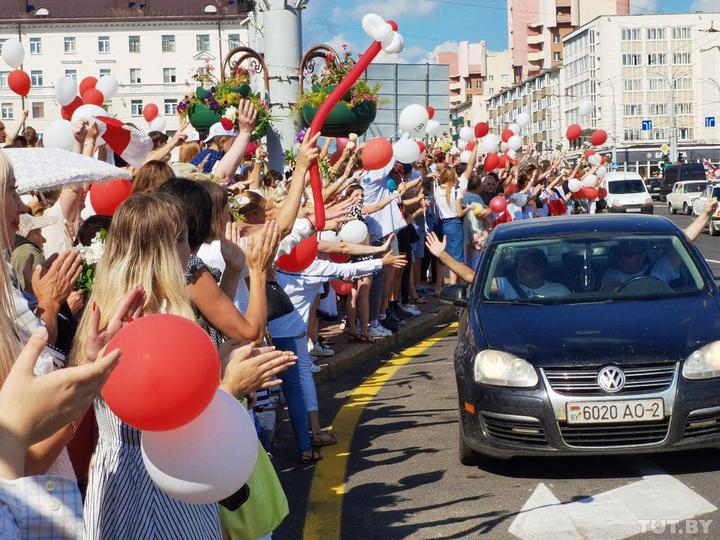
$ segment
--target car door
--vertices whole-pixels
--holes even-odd
[[[672,187],[672,191],[667,195],[667,199],[671,209],[675,210],[678,209],[678,205],[679,201],[678,202],[679,192],[682,187],[680,184],[676,184]]]

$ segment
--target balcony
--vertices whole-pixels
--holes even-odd
[[[558,12],[556,16],[557,23],[560,24],[567,23],[571,23],[572,21],[571,13],[562,12]]]
[[[530,28],[541,28],[543,27],[543,23],[538,21],[536,22],[531,22],[527,24],[527,27]]]
[[[449,88],[451,91],[456,90],[460,90],[462,86],[462,84],[460,81],[454,82],[456,81],[450,81],[449,86]]]
[[[537,52],[532,52],[528,53],[528,61],[531,62],[540,62],[544,61],[545,56],[542,50]]]
[[[527,44],[530,45],[540,45],[544,44],[544,36],[540,34],[538,35],[529,35],[527,38]]]
[[[556,7],[561,8],[571,8],[572,0],[556,0]]]

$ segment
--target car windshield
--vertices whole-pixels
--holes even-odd
[[[716,186],[718,187],[714,187],[712,191],[712,197],[720,199],[720,186]]]
[[[685,166],[680,168],[679,173],[679,180],[699,180],[705,178],[705,174],[704,165],[700,164],[696,166]]]
[[[702,192],[704,188],[707,184],[703,182],[699,182],[695,183],[686,184],[683,192],[690,193],[695,193]]]
[[[489,301],[515,303],[562,304],[640,299],[655,299],[699,293],[709,288],[702,273],[679,237],[674,235],[637,235],[583,237],[569,237],[509,242],[496,245],[480,287],[482,298]]]
[[[608,193],[613,194],[628,194],[643,193],[645,190],[644,182],[640,179],[631,179],[627,180],[617,180],[608,182]]]

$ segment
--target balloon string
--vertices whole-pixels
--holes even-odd
[[[310,135],[320,132],[323,125],[332,108],[337,104],[347,91],[352,87],[369,65],[377,56],[382,49],[381,42],[375,41],[369,47],[352,69],[323,102],[314,117],[310,127]],[[310,181],[315,209],[316,229],[321,232],[325,226],[325,213],[322,189],[322,182],[317,159],[310,166]]]

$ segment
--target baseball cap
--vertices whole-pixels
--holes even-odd
[[[33,216],[29,214],[21,214],[19,223],[18,234],[21,236],[26,237],[32,230],[39,229],[49,226],[57,222],[57,216]]]
[[[238,132],[236,129],[226,130],[219,121],[218,123],[213,124],[210,128],[208,137],[202,142],[207,143],[214,138],[219,136],[238,137]]]
[[[186,141],[188,142],[195,141],[200,141],[200,136],[199,132],[195,129],[191,127],[186,130],[187,137]]]

